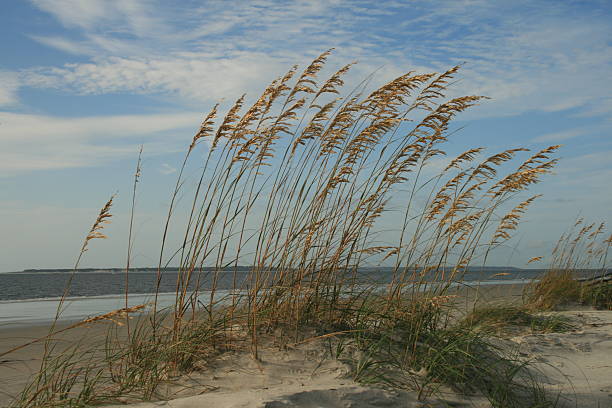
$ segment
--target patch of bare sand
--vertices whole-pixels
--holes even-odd
[[[176,395],[198,393],[202,394],[179,398],[168,401],[139,403],[129,406],[133,408],[152,408],[156,407],[177,408],[198,408],[203,407],[226,408],[371,408],[378,407],[401,408],[476,407],[484,407],[488,405],[478,404],[478,399],[472,400],[451,396],[445,402],[433,398],[420,401],[416,392],[362,386],[352,380],[349,375],[350,367],[336,359],[330,358],[321,341],[292,348],[270,348],[260,351],[258,362],[247,353],[227,354],[215,360],[210,366],[182,381],[180,386],[175,386],[170,392]],[[113,405],[106,408],[118,408],[123,405]]]
[[[612,311],[581,310],[561,312],[572,319],[577,326],[576,330],[564,333],[533,334],[514,337],[511,341],[518,344],[522,355],[536,362],[535,366],[545,374],[544,385],[551,393],[560,393],[560,405],[584,408],[612,408]]]

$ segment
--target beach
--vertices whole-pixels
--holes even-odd
[[[349,363],[330,355],[330,345],[342,335],[328,336],[304,336],[307,340],[293,344],[277,343],[273,336],[263,337],[257,361],[247,349],[226,352],[212,358],[187,375],[171,379],[159,388],[164,397],[161,401],[138,402],[133,399],[118,400],[122,404],[102,405],[108,407],[130,406],[144,408],[162,407],[181,408],[194,408],[202,406],[237,407],[402,407],[491,406],[487,399],[479,395],[465,396],[443,385],[431,396],[424,396],[413,390],[400,390],[378,385],[367,385],[354,381]],[[550,395],[559,395],[559,406],[600,407],[612,406],[612,311],[594,310],[584,307],[574,307],[555,313],[567,317],[572,322],[573,330],[557,333],[532,333],[523,331],[495,338],[496,344],[507,350],[515,350],[518,356],[532,362],[542,385]],[[11,400],[28,382],[38,369],[45,342],[39,342],[0,358],[0,406],[7,406]],[[503,300],[510,303],[521,303],[522,285],[493,285],[479,288],[463,288],[456,291],[456,304],[470,308],[476,298],[485,303]],[[57,336],[58,348],[79,341],[93,345],[102,353],[107,330],[113,323],[105,322],[69,330]],[[48,325],[39,322],[0,328],[0,351],[9,349],[32,339],[43,337],[48,333]],[[72,322],[62,321],[56,326],[59,331]]]
[[[430,1],[203,2],[35,0],[3,3],[1,16],[5,62],[0,65],[0,172],[4,194],[0,207],[3,240],[0,256],[0,408],[201,408],[375,408],[612,408],[612,215],[610,113],[612,2],[540,2]]]
[[[262,355],[261,362],[256,362],[248,356],[233,355],[223,359],[209,369],[189,379],[188,385],[195,387],[193,391],[202,394],[160,402],[149,402],[134,404],[134,408],[166,407],[171,408],[195,408],[206,406],[235,408],[258,407],[272,408],[291,407],[367,408],[380,407],[490,407],[489,401],[481,397],[468,397],[456,394],[449,390],[442,390],[440,397],[428,398],[420,401],[416,392],[362,386],[347,378],[347,367],[338,361],[322,359],[322,348],[315,345],[288,350],[271,350]],[[612,311],[581,310],[562,312],[574,319],[578,326],[576,330],[569,333],[552,333],[514,336],[506,341],[506,347],[518,347],[523,356],[537,361],[537,367],[547,374],[547,378],[543,382],[547,391],[559,397],[558,407],[604,408],[612,406]],[[123,405],[111,405],[107,407],[117,408]]]

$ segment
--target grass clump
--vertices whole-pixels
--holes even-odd
[[[542,315],[534,312],[527,307],[522,305],[505,305],[490,305],[482,307],[478,307],[471,311],[463,320],[463,324],[467,326],[483,330],[487,332],[499,333],[528,330],[533,333],[541,333],[564,332],[572,330],[574,327],[568,317],[555,314]]]
[[[191,322],[183,327],[179,333],[173,332],[159,322],[167,323],[168,319],[160,318],[154,331],[150,322],[145,318],[135,326],[127,338],[120,338],[116,332],[107,334],[104,361],[108,367],[106,382],[113,385],[116,397],[130,398],[134,400],[151,400],[165,397],[158,387],[164,382],[170,381],[184,373],[192,372],[221,353],[227,351],[228,334],[225,330],[226,317],[221,315],[211,320],[204,319]]]
[[[445,306],[439,304],[437,299],[425,299],[415,304],[410,302],[404,305],[405,309],[395,310],[390,314],[376,314],[376,327],[353,326],[353,330],[347,330],[348,336],[341,340],[330,341],[330,346],[336,357],[351,364],[354,379],[365,384],[373,384],[418,391],[420,398],[430,396],[445,388],[462,394],[485,396],[493,407],[552,407],[556,404],[541,388],[532,369],[527,362],[521,360],[513,350],[505,350],[493,344],[484,332],[467,325],[452,323],[447,317]]]
[[[539,281],[532,284],[528,289],[527,301],[531,308],[538,310],[555,310],[572,304],[577,305],[591,306],[597,309],[612,310],[612,283],[604,281],[590,281],[582,282],[575,279],[571,272],[566,271],[562,272],[554,271],[549,271]]]
[[[581,217],[575,223],[570,230],[561,236],[553,251],[549,269],[544,275],[526,287],[526,302],[532,308],[538,310],[552,310],[572,304],[578,304],[600,308],[609,309],[612,303],[610,287],[611,283],[605,280],[605,276],[610,273],[607,263],[609,249],[612,245],[612,234],[608,238],[604,238],[604,224],[586,224]],[[591,276],[584,276],[583,271],[590,271]],[[581,281],[576,278],[582,275],[585,279]]]
[[[612,282],[602,282],[600,283],[596,282],[589,285],[584,285],[582,290],[581,299],[583,303],[591,305],[597,309],[612,310]]]
[[[85,365],[73,364],[80,374],[71,376],[60,368],[72,364],[71,355],[46,353],[41,373],[15,403],[14,407],[82,406],[126,396],[148,400],[165,397],[157,393],[160,385],[227,350],[247,350],[257,360],[263,337],[273,333],[297,343],[313,330],[320,337],[342,332],[345,340],[337,345],[337,353],[354,348],[355,379],[417,388],[423,395],[433,392],[438,384],[449,384],[464,392],[480,391],[497,406],[520,406],[525,389],[536,390],[527,381],[525,364],[513,360],[486,343],[482,334],[465,327],[452,327],[449,289],[462,280],[466,270],[473,262],[485,260],[492,249],[508,240],[536,195],[514,204],[513,200],[556,166],[555,145],[527,155],[520,163],[514,161],[529,149],[515,148],[483,156],[484,148],[470,148],[444,162],[446,143],[454,132],[451,123],[455,117],[485,99],[475,94],[446,100],[445,94],[460,67],[441,73],[406,73],[369,92],[366,81],[343,97],[341,90],[349,64],[322,80],[317,78],[330,54],[328,50],[299,73],[296,66],[270,84],[250,106],[242,95],[219,120],[219,106],[211,108],[188,146],[171,196],[159,257],[156,292],[150,316],[135,326],[126,318],[127,336],[109,335],[105,353]],[[179,263],[174,305],[166,316],[157,306],[163,268],[172,262]],[[382,285],[359,278],[360,267],[385,262],[393,266],[390,281]],[[193,191],[185,191],[185,175],[203,139],[207,141],[203,161],[198,161]],[[222,300],[217,285],[222,274],[234,274],[233,288]],[[173,226],[173,215],[180,209],[179,197],[188,197],[185,225]],[[109,216],[110,201],[87,239],[103,238],[100,227]],[[245,280],[235,278],[241,264],[252,265]],[[211,268],[209,287],[202,288],[204,266]],[[409,379],[404,382],[383,373],[392,369]],[[55,390],[52,382],[67,375],[72,379]],[[383,219],[393,211],[393,229],[381,225]],[[170,252],[171,236],[179,235],[178,246]],[[133,194],[141,167],[137,166]],[[389,232],[381,243],[381,230]]]
[[[582,285],[575,279],[570,271],[549,271],[538,281],[533,283],[527,296],[527,301],[530,306],[537,310],[553,310],[565,305],[580,303],[582,290]]]

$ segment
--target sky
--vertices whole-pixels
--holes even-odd
[[[612,223],[612,3],[608,1],[471,0],[407,1],[314,0],[310,1],[82,0],[7,0],[0,2],[0,229],[0,272],[34,268],[71,268],[85,235],[103,204],[112,193],[117,193],[113,222],[105,230],[110,239],[93,241],[81,267],[118,267],[125,264],[132,178],[140,144],[144,148],[136,217],[133,266],[156,266],[163,223],[180,160],[203,116],[217,102],[225,105],[245,92],[252,97],[295,63],[303,66],[326,49],[336,48],[328,63],[336,68],[353,61],[359,62],[348,79],[356,83],[374,72],[379,84],[408,71],[441,72],[457,64],[463,64],[453,93],[486,95],[491,98],[457,120],[462,129],[451,148],[482,146],[493,152],[521,146],[535,150],[561,143],[559,166],[533,191],[545,195],[534,204],[522,224],[512,248],[491,259],[490,264],[522,266],[532,256],[545,256],[561,233],[580,215],[589,221]]]

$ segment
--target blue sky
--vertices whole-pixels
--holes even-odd
[[[294,63],[305,64],[325,49],[336,47],[329,65],[335,68],[357,59],[358,63],[349,78],[354,84],[377,69],[375,82],[382,82],[407,71],[443,71],[458,63],[465,63],[453,93],[487,95],[492,99],[461,117],[458,124],[465,127],[449,146],[458,150],[481,145],[492,151],[519,146],[537,149],[561,142],[559,168],[534,190],[545,196],[531,208],[512,251],[498,255],[491,263],[522,266],[527,258],[546,254],[557,237],[579,214],[592,221],[612,222],[612,5],[609,1],[490,1],[472,0],[438,1],[275,1],[17,0],[0,3],[0,225],[4,242],[0,254],[0,272],[40,267],[71,267],[83,237],[100,207],[113,192],[119,192],[113,220],[107,231],[111,239],[94,243],[82,266],[122,266],[125,256],[130,187],[139,144],[144,144],[143,175],[139,194],[134,265],[155,265],[164,213],[179,160],[203,114],[216,102],[227,103],[246,91],[253,98],[264,86]]]

